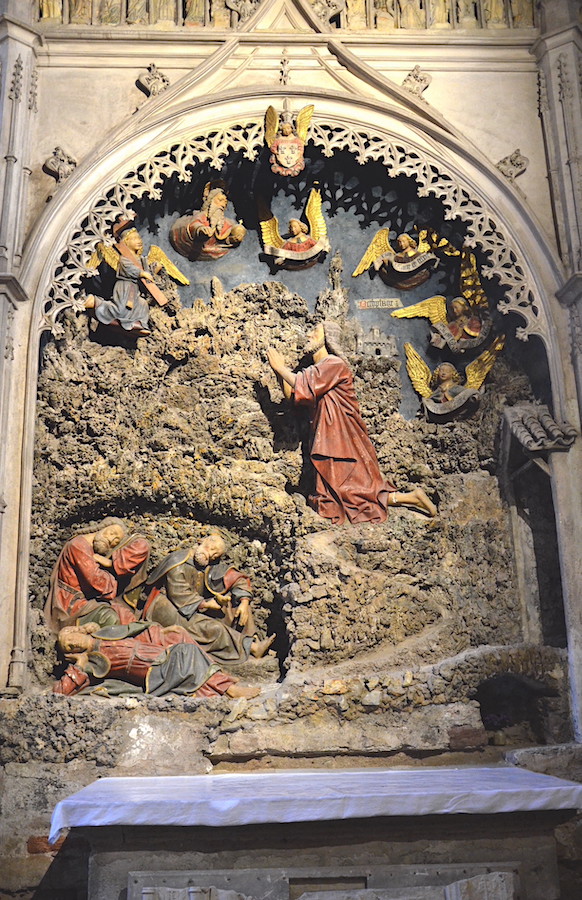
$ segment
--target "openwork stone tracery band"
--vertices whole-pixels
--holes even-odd
[[[517,337],[526,341],[530,335],[546,336],[546,326],[518,250],[511,237],[503,233],[490,212],[452,175],[442,171],[442,165],[419,148],[377,132],[340,125],[321,124],[313,121],[310,142],[321,150],[324,157],[332,157],[335,151],[349,151],[362,166],[371,160],[383,163],[389,178],[404,174],[417,182],[419,197],[433,195],[443,202],[448,220],[458,218],[468,224],[468,242],[481,247],[489,256],[484,266],[485,275],[498,276],[505,288],[505,299],[497,304],[501,313],[516,311],[525,321],[525,325],[516,330]],[[82,277],[88,274],[87,263],[98,241],[111,242],[111,226],[120,213],[129,215],[132,204],[144,197],[161,200],[164,182],[173,175],[183,182],[191,181],[193,167],[204,162],[220,171],[229,153],[241,152],[248,160],[255,160],[264,143],[263,121],[235,125],[210,131],[207,135],[173,145],[141,163],[136,169],[108,190],[70,234],[58,264],[58,272],[50,286],[42,310],[41,330],[49,329],[57,335],[61,327],[57,321],[59,314],[68,307],[83,309],[84,301],[78,296]]]

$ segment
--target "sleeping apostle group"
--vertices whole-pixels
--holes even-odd
[[[46,623],[58,636],[59,649],[70,665],[53,690],[69,694],[90,690],[107,675],[143,688],[150,693],[227,694],[231,696],[255,696],[258,690],[234,684],[237,679],[216,676],[222,666],[265,656],[275,637],[257,639],[251,605],[252,592],[249,577],[221,561],[227,547],[218,533],[210,534],[196,546],[170,553],[147,579],[146,569],[151,547],[143,535],[128,532],[121,519],[107,518],[96,531],[78,534],[65,544],[54,567],[45,610]]]

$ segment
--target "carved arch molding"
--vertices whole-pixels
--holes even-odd
[[[497,308],[501,313],[517,312],[526,323],[516,329],[516,336],[524,341],[534,334],[546,340],[548,335],[545,315],[517,246],[495,221],[492,214],[455,175],[443,170],[442,161],[409,142],[368,127],[359,129],[349,125],[321,123],[313,120],[309,141],[326,156],[331,158],[336,150],[349,151],[361,165],[373,160],[383,164],[389,177],[404,175],[416,180],[419,197],[433,195],[442,201],[447,219],[458,218],[468,224],[467,243],[481,248],[487,257],[483,267],[487,275],[498,276],[504,286],[506,299],[499,301]],[[131,214],[131,205],[142,198],[161,199],[164,181],[173,176],[184,182],[190,181],[195,164],[206,163],[219,171],[229,153],[240,152],[252,162],[264,146],[263,120],[216,127],[197,137],[179,142],[174,141],[137,165],[125,178],[108,188],[71,230],[58,262],[40,310],[39,331],[49,330],[57,336],[62,329],[58,317],[67,308],[83,309],[84,305],[78,294],[82,278],[88,274],[87,263],[98,241],[111,243],[111,226],[119,214]]]

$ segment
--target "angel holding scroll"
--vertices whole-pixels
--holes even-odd
[[[98,244],[88,264],[88,269],[94,269],[104,261],[115,273],[115,282],[109,299],[90,294],[86,297],[85,308],[93,310],[98,321],[107,326],[116,326],[136,337],[149,335],[149,309],[147,295],[151,296],[161,307],[168,302],[168,298],[154,282],[154,276],[164,269],[170,277],[182,284],[189,284],[189,280],[185,277],[159,247],[152,245],[146,258],[143,254],[144,250],[143,241],[132,220],[120,219],[112,229],[117,241],[114,247],[109,247],[102,243]]]

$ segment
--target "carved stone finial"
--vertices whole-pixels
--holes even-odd
[[[60,184],[68,178],[79,163],[75,158],[68,154],[58,145],[53,151],[51,156],[44,161],[43,168],[45,172],[55,178],[57,184]]]
[[[140,73],[136,81],[136,85],[149,97],[157,96],[169,87],[170,83],[169,77],[159,70],[153,61],[147,68],[147,71]]]
[[[496,165],[499,170],[512,184],[517,177],[525,172],[529,163],[529,159],[522,155],[520,150],[516,149],[514,152],[500,160]]]
[[[290,62],[287,50],[285,47],[281,60],[280,67],[280,74],[279,81],[282,86],[287,86],[289,80],[290,74]]]
[[[22,87],[23,65],[22,58],[19,54],[14,66],[11,85],[9,93],[9,98],[14,101],[19,102],[21,101]]]
[[[415,65],[411,72],[406,76],[402,83],[402,87],[410,93],[420,97],[422,94],[428,87],[432,81],[432,76],[428,73],[421,70],[419,65]]]

